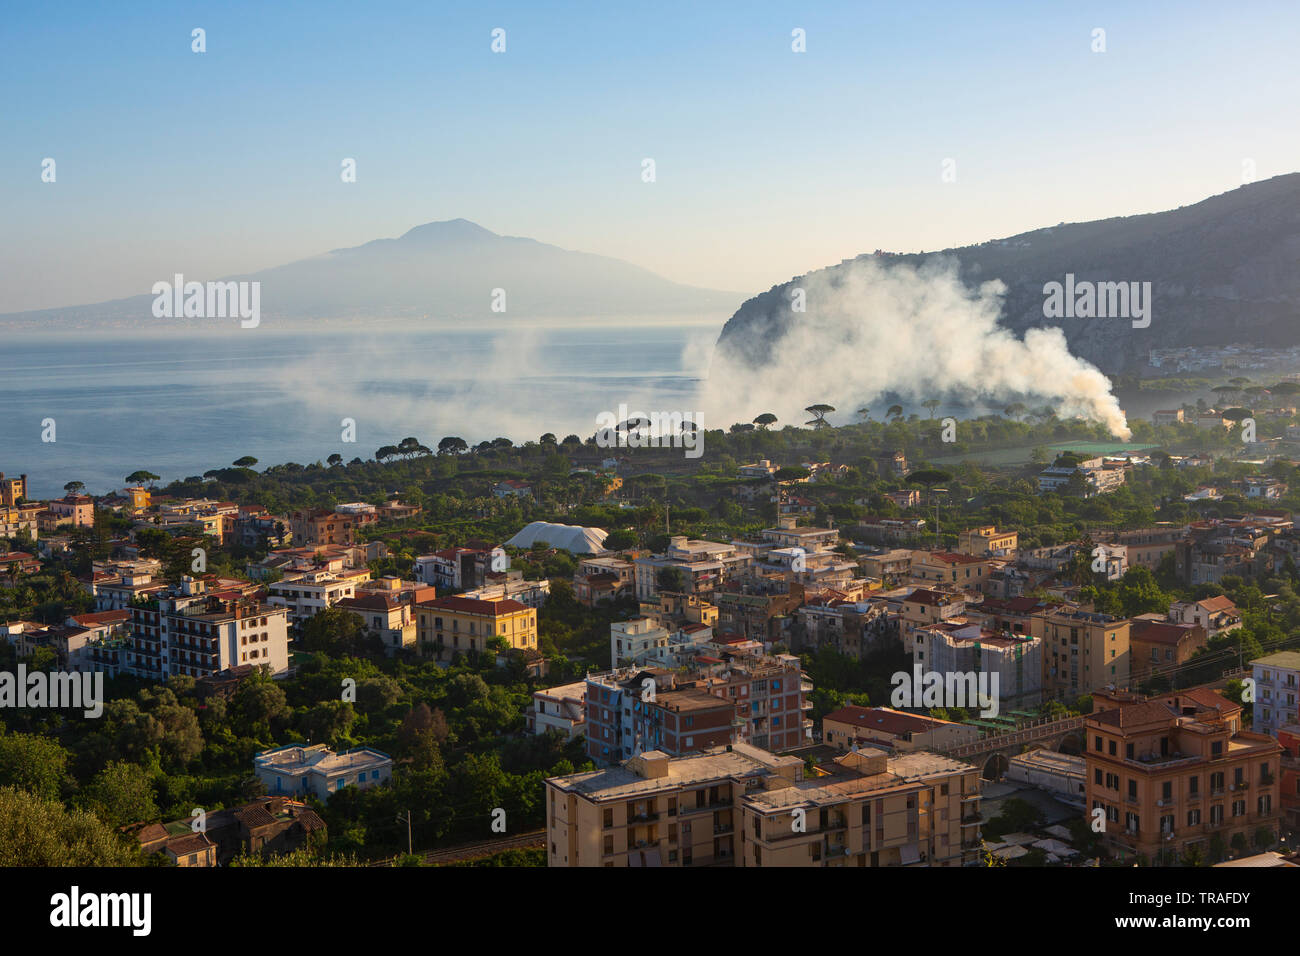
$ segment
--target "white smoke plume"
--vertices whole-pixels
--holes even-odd
[[[1057,328],[1029,329],[1022,339],[997,324],[1006,287],[997,279],[970,290],[961,281],[956,260],[937,256],[918,268],[904,263],[886,265],[875,259],[858,259],[840,269],[812,274],[791,283],[805,292],[806,313],[791,315],[786,301],[788,333],[774,343],[770,361],[757,369],[721,344],[715,351],[703,402],[709,423],[744,422],[769,411],[786,424],[804,422],[806,406],[823,401],[836,407],[840,421],[866,403],[878,419],[885,411],[870,404],[891,391],[918,401],[955,396],[1000,407],[1012,401],[1050,403],[1061,418],[1079,417],[1104,424],[1113,435],[1127,441],[1132,435],[1106,377],[1089,363],[1070,354],[1063,332]]]

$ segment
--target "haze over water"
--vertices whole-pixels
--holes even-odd
[[[81,480],[96,495],[122,486],[126,475],[142,467],[169,481],[226,466],[241,455],[253,455],[261,467],[291,461],[307,465],[337,452],[347,460],[372,457],[376,449],[413,434],[430,447],[449,434],[473,443],[504,435],[520,444],[548,432],[589,436],[596,431],[596,414],[624,403],[640,411],[691,409],[720,322],[676,322],[659,324],[465,330],[381,329],[358,324],[304,333],[273,328],[194,335],[60,335],[61,346],[52,349],[49,335],[8,337],[3,347],[6,373],[0,378],[0,472],[28,474],[32,497],[59,496],[66,481]],[[344,417],[356,419],[356,444],[340,441]],[[41,442],[41,421],[56,419],[56,442]]]

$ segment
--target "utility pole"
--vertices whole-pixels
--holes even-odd
[[[409,808],[406,812],[405,817],[401,814],[397,814],[396,821],[401,822],[405,819],[407,825],[408,837],[408,855],[413,855],[413,849],[411,827],[410,811]]]

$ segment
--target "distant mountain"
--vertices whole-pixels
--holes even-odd
[[[876,256],[880,264],[906,263],[917,265],[939,254],[957,259],[962,280],[970,287],[997,277],[1008,286],[1000,324],[1020,334],[1033,327],[1058,326],[1064,330],[1072,352],[1107,372],[1137,372],[1146,364],[1149,349],[1241,343],[1264,347],[1300,346],[1300,173],[1254,183],[1177,210],[1044,228],[1005,239],[935,253]],[[809,314],[791,312],[791,293],[805,277],[798,277],[746,301],[721,330],[716,357],[757,368],[766,365],[786,334]],[[1151,326],[1141,330],[1120,318],[1044,318],[1044,284],[1064,281],[1068,272],[1078,280],[1152,282],[1153,305]],[[855,266],[852,261],[815,272],[835,283]]]
[[[312,318],[361,317],[488,319],[496,320],[603,316],[727,314],[740,296],[678,284],[619,259],[566,250],[527,238],[501,236],[463,218],[418,225],[397,239],[380,239],[247,275],[220,277],[185,274],[185,281],[252,280],[261,282],[261,309],[263,317]],[[112,322],[160,322],[152,316],[153,295],[147,294],[98,304],[0,315],[0,322],[15,326],[55,323],[90,326]],[[496,288],[505,290],[505,313],[491,310]],[[172,281],[172,275],[159,275],[158,281]]]

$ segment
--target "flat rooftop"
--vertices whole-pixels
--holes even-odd
[[[802,761],[794,757],[780,757],[745,743],[736,743],[730,749],[714,748],[698,755],[669,759],[667,776],[647,779],[623,766],[553,778],[547,782],[561,791],[572,792],[597,801],[627,799],[672,789],[762,773],[793,764],[802,765]]]

